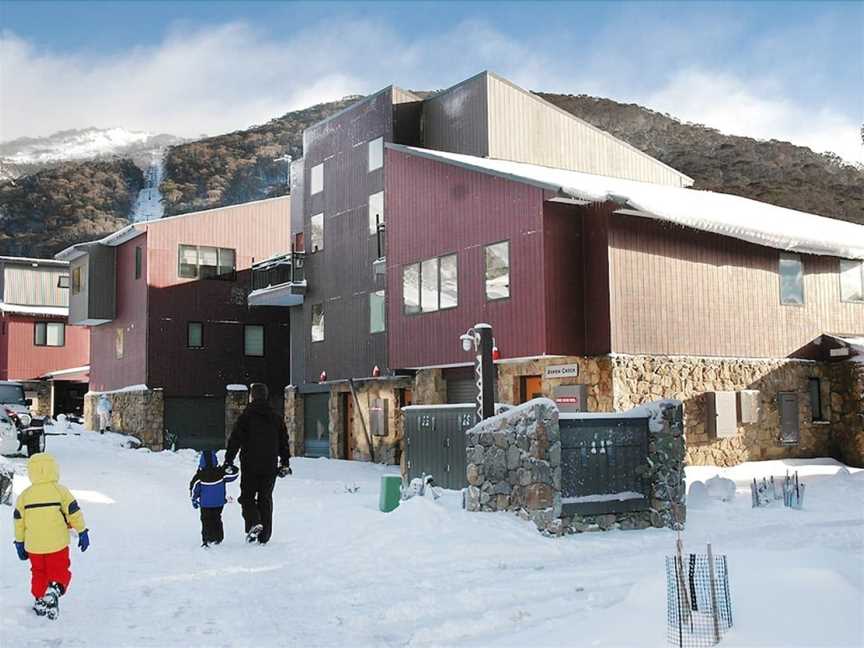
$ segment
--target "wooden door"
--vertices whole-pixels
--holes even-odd
[[[520,377],[519,402],[516,404],[521,404],[533,399],[538,398],[543,396],[542,389],[542,378],[538,375],[532,376],[524,376]]]

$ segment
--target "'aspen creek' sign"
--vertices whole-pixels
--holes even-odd
[[[563,364],[561,365],[557,365],[547,366],[544,371],[544,377],[547,379],[574,378],[579,375],[579,364]]]

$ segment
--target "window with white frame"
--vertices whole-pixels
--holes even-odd
[[[34,326],[34,346],[63,347],[65,344],[65,324],[61,322],[36,322]]]
[[[864,302],[864,261],[858,260],[854,260],[840,259],[840,286],[841,300],[845,302]]]
[[[509,240],[485,246],[485,292],[487,300],[507,299],[510,295],[510,277]]]
[[[781,304],[788,305],[804,305],[803,277],[803,265],[800,256],[796,254],[786,253],[781,253],[779,261],[780,293],[780,298]]]
[[[384,332],[386,328],[385,290],[381,290],[369,293],[370,323],[370,333],[375,333]]]
[[[405,314],[427,313],[456,307],[458,303],[458,277],[457,256],[454,254],[430,259],[403,267],[403,306]]]
[[[324,313],[323,304],[313,304],[311,310],[312,321],[311,322],[311,338],[312,342],[319,342],[324,340]]]
[[[369,235],[375,235],[378,231],[378,224],[384,221],[384,192],[378,192],[369,196],[368,214],[369,218]]]
[[[311,218],[310,239],[311,252],[313,253],[324,249],[324,213],[314,214]]]
[[[235,279],[236,263],[236,252],[232,249],[207,246],[186,245],[182,244],[178,246],[178,276],[182,278],[201,279],[216,279],[231,280]]]
[[[244,355],[254,357],[263,357],[265,353],[265,335],[264,326],[260,325],[244,325]]]
[[[324,189],[324,164],[322,163],[312,167],[310,175],[310,195],[314,195],[323,191]]]
[[[384,148],[383,143],[383,136],[372,140],[368,144],[368,172],[383,167],[383,152]]]

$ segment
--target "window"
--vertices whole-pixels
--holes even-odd
[[[383,138],[381,137],[371,140],[368,144],[368,170],[371,171],[383,167]]]
[[[509,250],[509,242],[506,241],[490,245],[485,248],[485,289],[487,301],[506,298],[510,297],[510,273]]]
[[[310,195],[314,195],[323,191],[324,187],[324,164],[322,163],[311,168],[310,181]]]
[[[811,408],[811,420],[820,422],[825,420],[822,407],[821,388],[821,380],[818,378],[812,377],[808,379],[808,384]]]
[[[369,220],[369,235],[375,235],[378,231],[378,224],[383,223],[384,219],[383,203],[384,203],[384,192],[379,192],[369,196],[369,208],[368,212]]]
[[[419,281],[420,275],[420,264],[413,264],[403,268],[403,298],[404,312],[407,314],[415,314],[420,312],[420,285]]]
[[[312,304],[312,312],[311,335],[312,342],[319,342],[324,340],[324,315],[323,304]]]
[[[864,302],[864,261],[840,259],[840,284],[841,300],[848,302]]]
[[[265,342],[264,327],[260,325],[244,325],[244,355],[255,357],[264,357]]]
[[[65,344],[65,324],[56,322],[36,322],[34,326],[34,346],[64,347]]]
[[[76,266],[78,267],[73,268],[72,275],[72,290],[73,294],[80,294],[82,287],[82,270],[81,266]]]
[[[316,252],[324,249],[324,216],[322,212],[311,217],[311,235],[310,239],[311,247],[311,252]]]
[[[799,256],[795,254],[781,253],[779,263],[780,287],[780,298],[781,304],[788,305],[804,305],[803,280],[803,265]]]
[[[136,245],[135,252],[135,280],[140,279],[142,274],[142,247]]]
[[[385,332],[386,326],[385,290],[369,293],[370,319],[370,333],[376,333]]]
[[[235,263],[236,255],[235,250],[231,249],[208,246],[180,245],[178,249],[178,276],[184,278],[218,279],[234,281],[236,267]]]
[[[455,308],[458,304],[458,275],[457,256],[454,254],[440,258],[440,309]]]
[[[187,347],[191,349],[196,349],[203,348],[203,324],[200,322],[189,322],[187,325]]]
[[[430,259],[403,268],[403,305],[405,314],[426,313],[456,307],[458,303],[458,279],[457,256],[454,254]]]
[[[63,289],[70,289],[70,275],[60,275],[58,278],[58,282],[57,287]]]

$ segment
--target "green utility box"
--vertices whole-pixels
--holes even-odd
[[[398,507],[401,497],[401,485],[402,481],[400,475],[382,475],[381,480],[379,506],[380,511],[385,512],[390,512]]]

